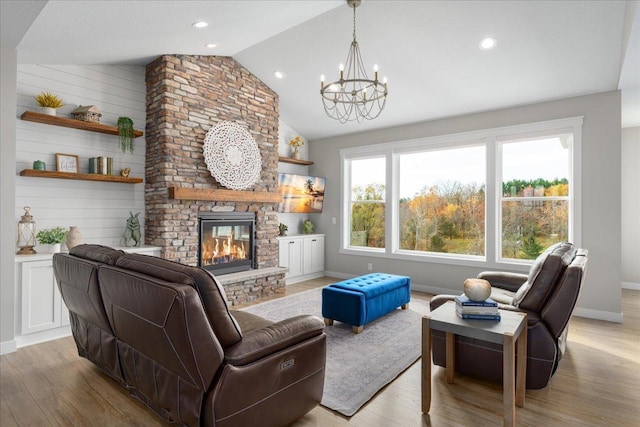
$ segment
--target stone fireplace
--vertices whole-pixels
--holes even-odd
[[[162,247],[161,257],[189,265],[200,265],[199,236],[199,216],[214,213],[248,213],[254,217],[252,274],[234,273],[218,277],[224,285],[231,304],[242,303],[275,293],[284,293],[284,270],[278,267],[278,229],[277,202],[279,197],[277,180],[278,158],[278,127],[279,111],[277,94],[233,59],[229,57],[174,55],[163,55],[147,65],[146,78],[147,87],[145,216],[145,243]],[[259,182],[246,191],[234,191],[225,188],[212,177],[205,163],[202,148],[206,132],[222,121],[235,122],[247,129],[257,144],[261,155],[262,167]]]

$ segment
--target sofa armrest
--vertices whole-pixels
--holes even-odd
[[[318,317],[310,315],[300,315],[270,325],[261,329],[255,330],[250,332],[241,339],[242,340],[225,350],[225,361],[231,365],[240,366],[245,365],[260,359],[266,356],[295,345],[308,339],[322,334],[324,330],[324,323]]]
[[[520,287],[528,278],[528,274],[506,272],[486,271],[479,274],[477,278],[486,280],[490,283],[492,287],[495,287],[508,290],[512,292],[517,292]]]

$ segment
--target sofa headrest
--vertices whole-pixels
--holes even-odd
[[[125,254],[116,261],[116,266],[121,268],[151,276],[169,282],[189,285],[197,291],[212,328],[223,348],[225,348],[238,342],[242,337],[240,328],[229,312],[225,292],[222,286],[212,275],[202,268],[184,265],[176,262],[152,256],[139,254]]]
[[[122,256],[124,252],[107,246],[92,244],[81,244],[70,249],[69,254],[77,257],[110,265],[115,265],[118,258]]]
[[[551,246],[540,255],[535,261],[530,269],[527,282],[531,285],[526,295],[520,303],[519,307],[536,313],[540,311],[549,296],[559,281],[566,268],[576,256],[577,249],[572,243],[561,242]]]

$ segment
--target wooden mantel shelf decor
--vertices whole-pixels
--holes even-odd
[[[135,184],[144,182],[142,178],[129,177],[125,177],[114,175],[92,174],[76,173],[52,171],[35,170],[31,169],[25,169],[20,172],[20,176],[36,177],[43,178],[55,178],[62,179],[81,180],[92,181],[113,182]]]
[[[99,123],[89,122],[68,118],[47,115],[30,111],[25,111],[21,116],[22,120],[46,124],[83,130],[107,134],[114,135],[118,135],[118,130],[117,126],[111,126]],[[143,132],[138,130],[134,130],[134,138],[142,136]]]
[[[215,189],[189,188],[177,187],[169,187],[169,198],[177,200],[209,201],[232,202],[252,202],[277,203],[281,203],[281,194],[273,192],[265,192],[243,191]]]

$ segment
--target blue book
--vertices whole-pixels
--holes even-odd
[[[474,301],[470,300],[467,296],[463,294],[455,297],[456,303],[465,306],[469,306],[492,307],[496,307],[499,305],[495,301],[489,298],[483,301]]]
[[[501,316],[499,314],[497,315],[474,314],[465,314],[459,314],[459,315],[462,319],[475,320],[501,320]]]

